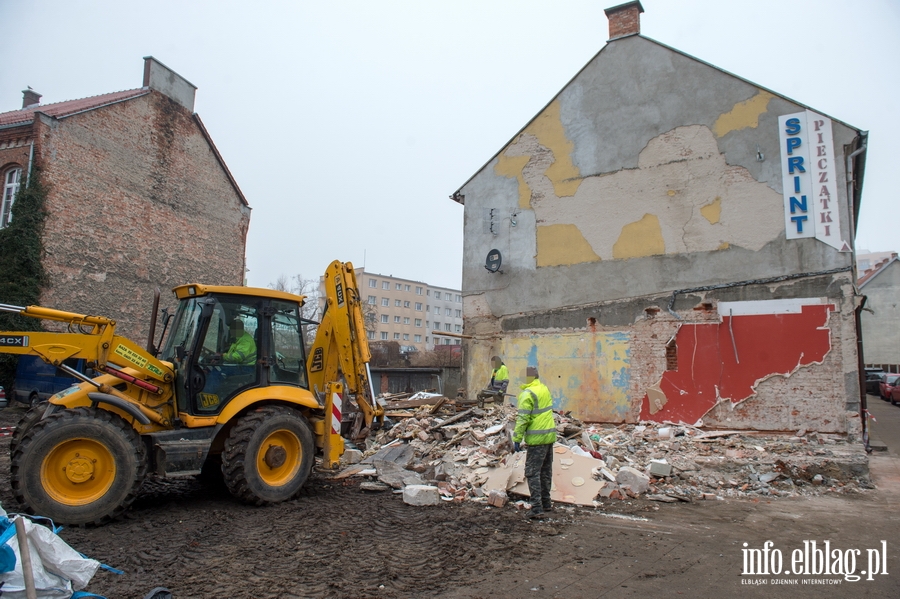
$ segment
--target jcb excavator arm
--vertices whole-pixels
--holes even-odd
[[[369,368],[370,352],[363,319],[362,304],[352,264],[335,261],[328,266],[324,276],[326,304],[308,359],[308,368],[310,387],[321,392],[325,390],[326,384],[340,381],[341,373],[346,383],[346,391],[355,395],[357,403],[364,416],[367,427],[372,427],[374,421],[379,426],[383,421],[384,411],[375,401]]]
[[[99,383],[64,364],[65,359],[82,358],[97,370],[124,381],[162,398],[170,398],[173,373],[171,367],[157,359],[143,348],[126,338],[115,335],[116,322],[109,318],[68,312],[36,306],[23,307],[0,304],[0,311],[12,312],[33,318],[67,323],[67,332],[0,332],[0,353],[24,355],[35,355],[78,379],[95,385],[99,392],[125,400],[131,407],[159,424],[165,424],[164,417],[127,395],[107,385]],[[121,371],[129,368],[134,375]]]

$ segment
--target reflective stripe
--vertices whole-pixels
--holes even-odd
[[[557,432],[555,428],[550,428],[552,429],[530,430],[526,431],[526,436],[531,435],[537,435],[544,434],[553,433]]]
[[[518,410],[518,414],[539,414],[547,412],[552,410],[553,406],[551,405],[543,408],[531,409],[533,410],[522,409]]]

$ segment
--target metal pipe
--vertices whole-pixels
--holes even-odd
[[[37,599],[31,556],[23,517],[18,515],[14,521],[22,566],[22,570],[26,594],[26,599]]]
[[[56,365],[57,368],[82,381],[94,385],[97,389],[101,389],[101,384],[95,381],[89,377],[78,371],[70,367],[63,363],[63,364]]]
[[[732,323],[733,325],[733,310],[729,309],[729,330],[731,338],[736,361],[737,364],[740,364],[737,351],[735,339],[734,337]]]
[[[19,313],[25,311],[26,307],[3,304],[0,304],[0,311],[13,312]]]

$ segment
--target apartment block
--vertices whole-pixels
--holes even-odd
[[[404,352],[433,350],[436,345],[461,345],[461,338],[454,336],[462,333],[463,319],[463,307],[461,290],[429,285],[425,282],[366,272],[362,267],[355,270],[361,296],[365,304],[367,334],[370,341],[397,341]],[[325,298],[322,290],[319,298]]]

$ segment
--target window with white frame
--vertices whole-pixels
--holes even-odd
[[[455,325],[455,332],[457,333],[461,333],[462,331],[462,326],[460,325]]]
[[[408,317],[404,317],[403,320],[403,324],[405,325],[409,325],[410,323],[410,318]]]
[[[401,318],[398,314],[397,316],[394,316],[394,323],[395,323],[399,324],[401,322]]]
[[[389,306],[389,298],[385,298],[387,297],[383,298],[382,299],[381,305],[386,307]]]
[[[425,328],[429,328],[430,326],[430,322],[426,320],[425,323]]]
[[[408,341],[409,339],[409,334],[404,333],[403,336],[403,340]]]
[[[441,300],[441,292],[437,291],[435,291],[434,295],[435,299]]]
[[[427,335],[425,338],[425,342],[426,344],[430,343],[429,338]]]
[[[447,316],[451,316],[452,312],[450,308],[446,308],[445,311],[445,315]]]
[[[409,292],[411,290],[411,286],[409,285],[405,285],[404,291]]]
[[[414,340],[416,343],[420,343],[422,339],[422,336],[420,335],[414,335]]]
[[[400,307],[402,304],[401,300],[397,299],[396,299],[394,303],[395,307]]]
[[[368,297],[368,304],[374,305],[376,302],[376,297],[371,295],[369,296]]]
[[[399,340],[400,338],[400,333],[398,332],[393,334],[393,339],[395,340]]]
[[[410,301],[404,301],[403,303],[403,307],[406,308],[410,308]]]
[[[368,281],[369,287],[374,288],[378,287],[377,286],[377,280],[375,279],[369,279]]]
[[[457,303],[462,303],[462,296],[459,294],[458,293],[455,297]]]
[[[389,316],[386,314],[382,314],[381,317],[381,322],[384,323],[388,323],[389,321]]]
[[[380,332],[381,340],[387,340],[388,338],[388,333],[384,331]]]
[[[434,322],[433,330],[440,330],[441,326],[442,325],[438,322]]]
[[[423,289],[421,286],[417,286],[415,291],[417,295],[422,295],[423,291]]]
[[[415,310],[418,311],[422,311],[422,303],[417,302],[416,304],[415,302]]]
[[[451,323],[445,323],[444,328],[445,331],[449,332],[451,329]]]
[[[462,316],[462,311],[457,309],[456,311],[455,309],[455,317],[457,318],[461,318]]]
[[[19,189],[21,176],[21,168],[12,168],[5,173],[3,177],[2,204],[0,207],[0,229],[8,226],[12,219],[11,210],[16,194]]]
[[[422,325],[422,319],[415,319],[415,327],[421,327]]]
[[[383,281],[382,284],[382,289],[385,290],[389,290],[390,288],[390,282],[388,281]]]
[[[402,290],[402,284],[398,283],[396,283],[395,286],[395,290],[399,291]]]
[[[367,335],[368,339],[373,340],[375,339],[375,331],[367,331]]]

